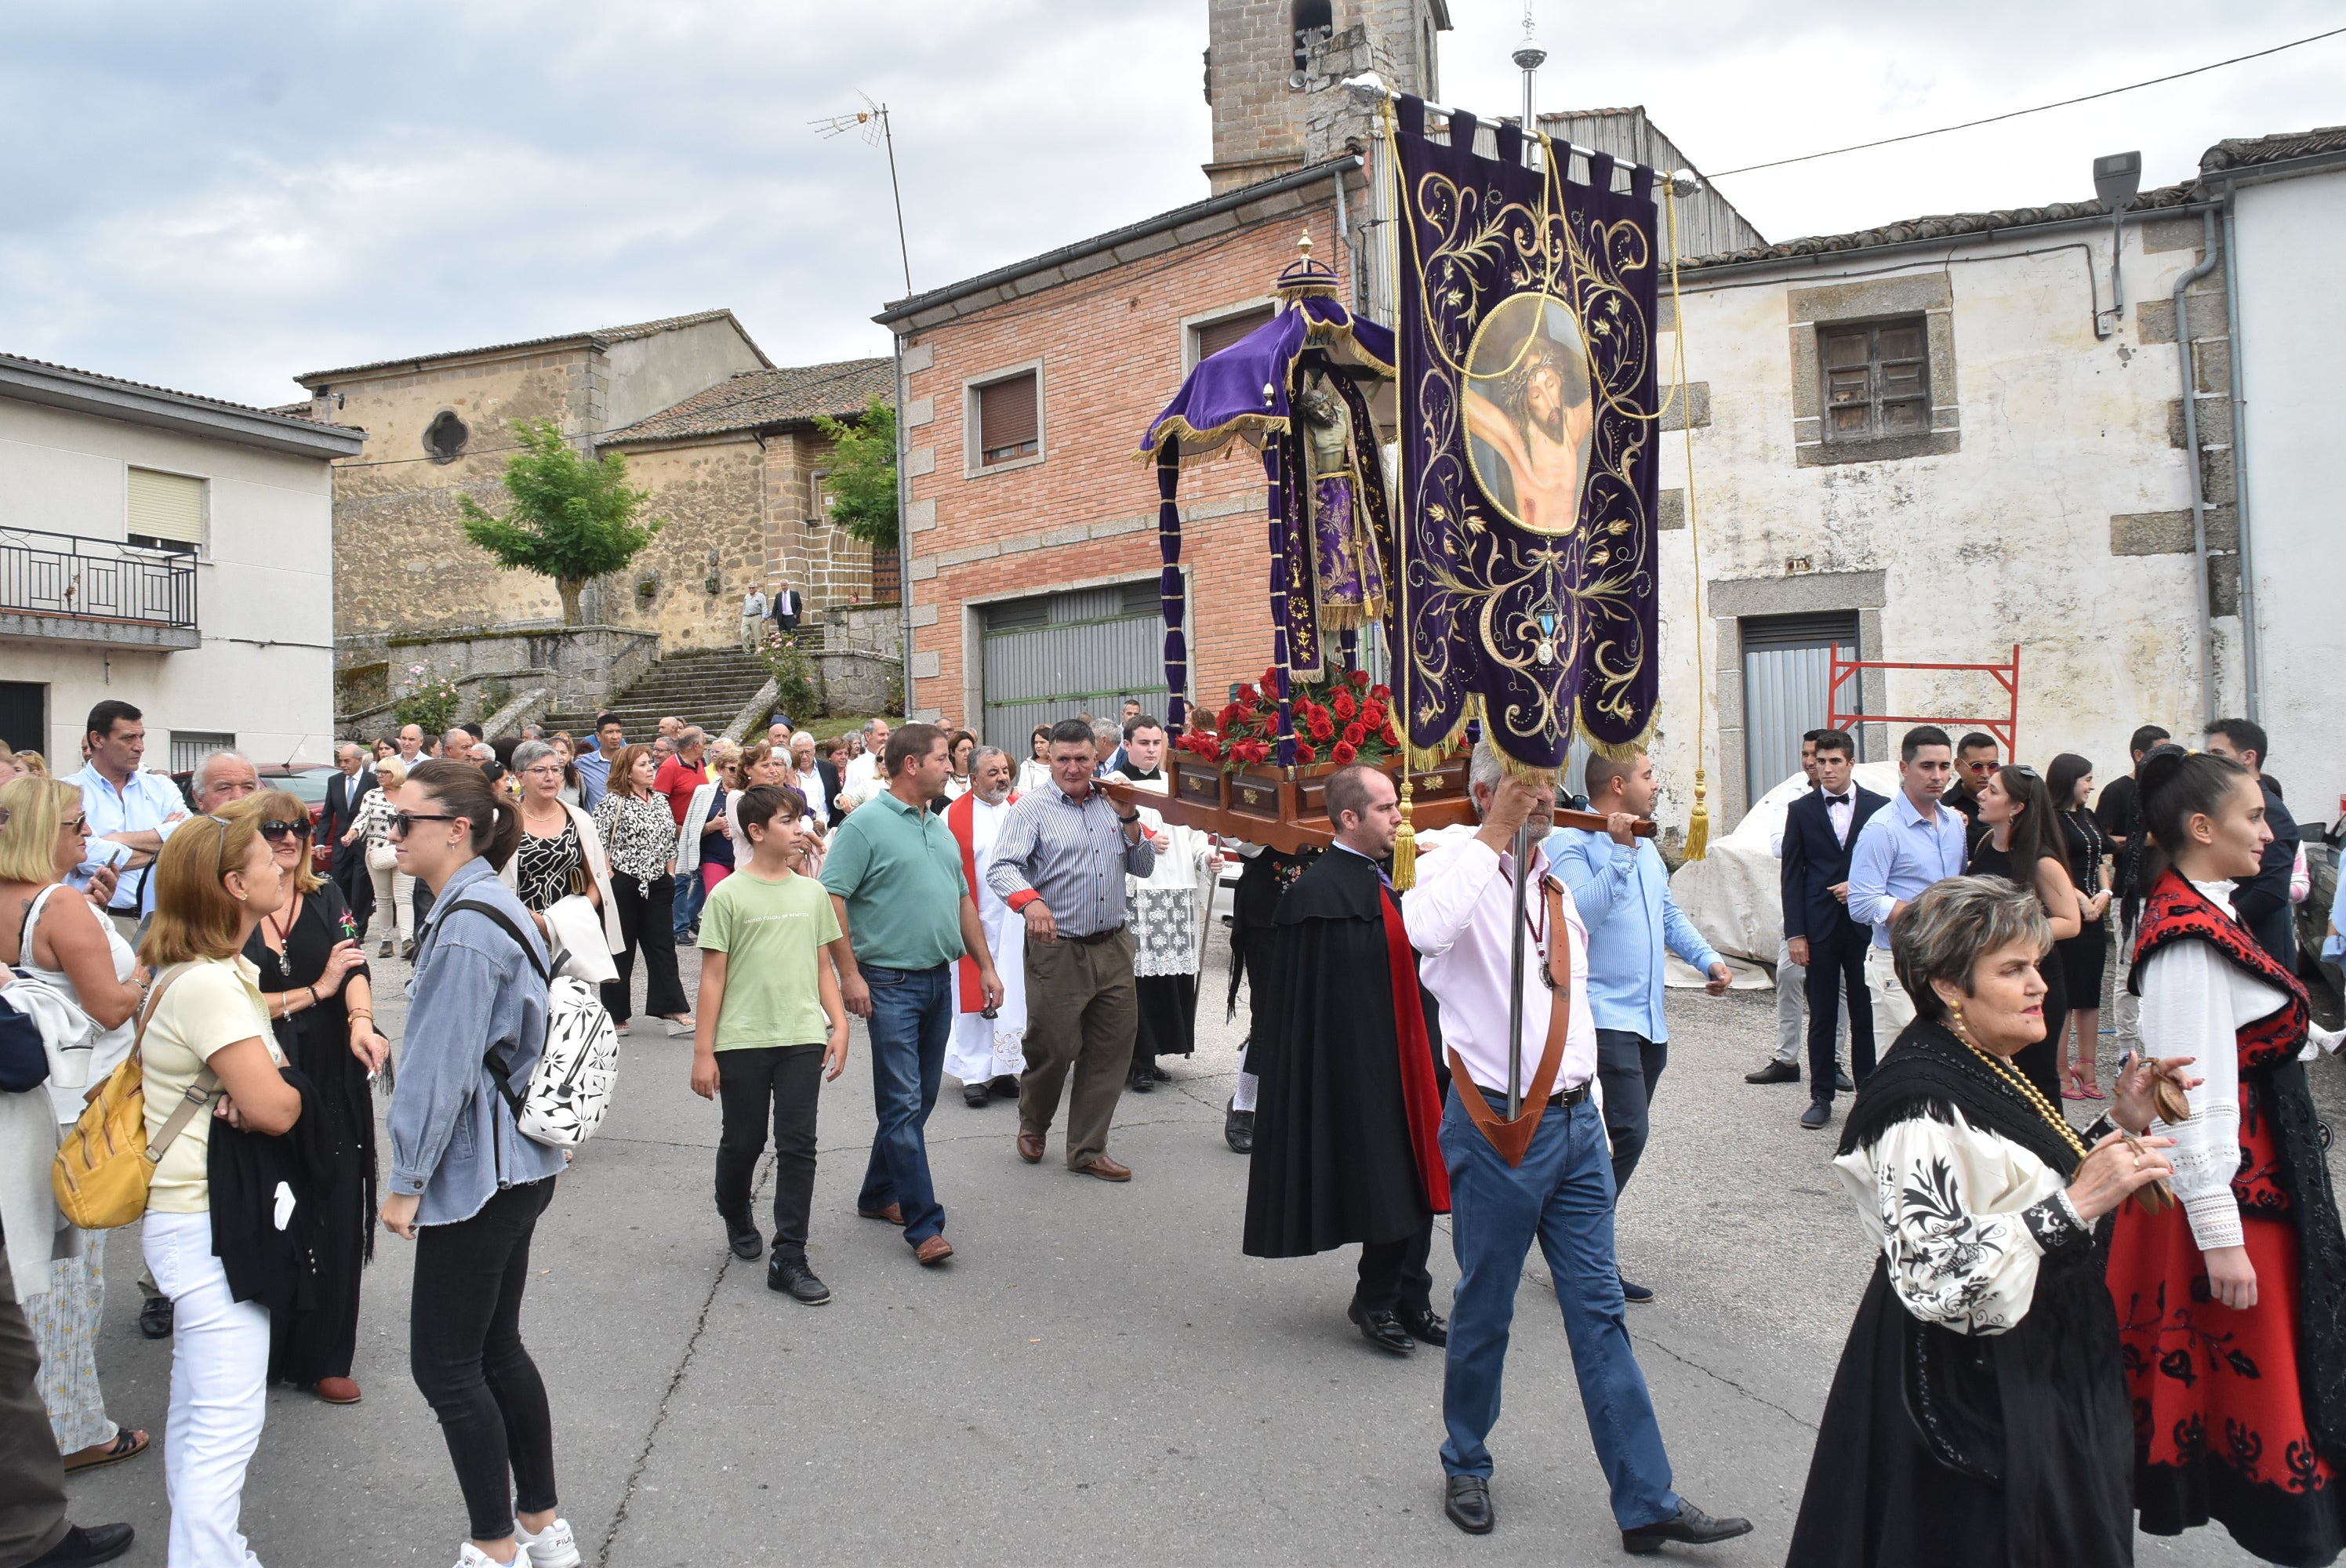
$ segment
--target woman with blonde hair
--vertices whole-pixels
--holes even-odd
[[[284,790],[264,790],[230,806],[225,815],[254,817],[277,868],[286,901],[251,933],[243,952],[260,970],[261,990],[283,1054],[318,1090],[321,1118],[314,1134],[329,1160],[329,1177],[313,1192],[323,1245],[313,1262],[315,1309],[272,1314],[270,1380],[312,1390],[326,1404],[355,1404],[362,1392],[350,1376],[355,1351],[362,1269],[372,1255],[376,1158],[372,1079],[388,1060],[388,1042],[375,1027],[369,972],[361,951],[357,928],[339,888],[312,870],[307,808],[297,796]]]
[[[19,751],[15,754],[14,760],[22,776],[46,778],[50,776],[44,755],[37,751]]]
[[[24,1127],[6,1122],[0,1141],[40,1156],[19,1184],[0,1174],[0,1221],[12,1246],[11,1272],[41,1355],[38,1386],[68,1472],[117,1462],[145,1451],[148,1434],[119,1428],[107,1417],[95,1362],[95,1343],[103,1311],[106,1232],[59,1229],[43,1148],[55,1148],[58,1126],[73,1125],[84,1108],[86,1091],[50,1083],[47,1095],[6,1097],[24,1114]],[[66,888],[62,880],[86,859],[88,829],[76,788],[54,779],[26,777],[0,785],[0,911],[15,911],[17,919],[0,918],[0,961],[60,993],[89,1023],[91,1054],[87,1083],[102,1084],[128,1054],[133,1040],[130,1021],[149,981],[125,941],[89,900]]]
[[[238,1527],[242,1481],[263,1428],[270,1340],[269,1309],[255,1299],[238,1299],[218,1252],[208,1154],[216,1123],[266,1135],[288,1133],[302,1114],[301,1092],[283,1076],[257,968],[242,952],[265,919],[280,911],[286,890],[256,811],[189,818],[166,841],[154,868],[154,910],[139,954],[157,972],[140,1045],[147,1136],[157,1139],[176,1105],[192,1097],[211,1110],[189,1120],[154,1164],[141,1233],[146,1259],[158,1286],[173,1302],[173,1353],[164,1462],[171,1515],[168,1560],[174,1564],[244,1565],[255,1560]]]

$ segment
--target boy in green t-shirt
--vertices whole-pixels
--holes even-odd
[[[845,1067],[849,1037],[837,972],[851,958],[829,896],[821,883],[790,870],[801,837],[807,804],[797,789],[763,784],[740,795],[739,822],[751,847],[750,857],[710,893],[701,921],[702,965],[690,1084],[695,1094],[721,1100],[722,1129],[716,1158],[715,1200],[734,1254],[748,1261],[760,1255],[760,1237],[750,1214],[751,1186],[770,1107],[777,1153],[772,1250],[768,1286],[810,1306],[828,1302],[831,1293],[808,1266],[805,1253],[815,1167],[819,1076],[835,1081]]]

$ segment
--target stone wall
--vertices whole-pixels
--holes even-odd
[[[824,647],[820,660],[825,708],[831,714],[885,713],[901,711],[903,663],[903,626],[901,606],[835,606],[824,612]]]
[[[384,649],[395,694],[412,665],[465,679],[504,678],[516,692],[525,681],[547,686],[549,711],[591,712],[639,678],[660,655],[660,638],[655,634],[623,626],[592,625],[575,627],[526,628],[434,636],[403,636],[386,639]]]

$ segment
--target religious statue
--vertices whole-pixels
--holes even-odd
[[[1385,585],[1370,522],[1363,504],[1359,466],[1362,460],[1346,403],[1328,384],[1325,374],[1314,372],[1295,402],[1302,422],[1321,625],[1323,629],[1357,629],[1384,616]],[[1378,461],[1372,451],[1364,461]]]

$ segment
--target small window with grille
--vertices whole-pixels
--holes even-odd
[[[1818,331],[1825,442],[1836,443],[1926,433],[1933,428],[1925,321],[1918,316],[1873,323],[1821,326]]]

